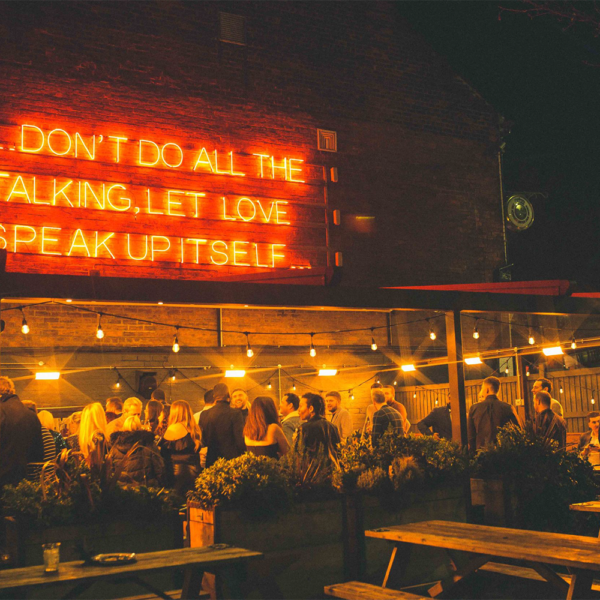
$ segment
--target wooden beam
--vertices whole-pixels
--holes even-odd
[[[466,398],[463,359],[462,337],[460,311],[455,310],[446,312],[445,318],[446,322],[446,338],[448,353],[448,368],[453,440],[459,442],[466,447],[468,443],[467,426]]]

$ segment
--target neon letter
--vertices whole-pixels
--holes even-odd
[[[287,158],[284,158],[284,165],[283,167],[275,165],[274,158],[275,157],[271,156],[272,178],[273,179],[275,179],[275,169],[282,169],[284,172],[284,179],[287,179]]]
[[[46,237],[46,230],[53,230],[58,232],[61,231],[61,228],[53,227],[42,227],[41,253],[42,254],[55,255],[60,256],[63,254],[58,251],[50,251],[45,249],[45,242],[58,242],[59,240],[55,238]]]
[[[171,199],[171,194],[185,194],[185,192],[173,190],[167,190],[167,214],[170,216],[176,216],[185,217],[185,214],[172,211],[172,206],[181,207],[182,205],[181,201]]]
[[[228,217],[226,214],[226,197],[222,197],[223,205],[223,219],[226,220],[233,220],[231,221],[238,220],[234,217]]]
[[[74,248],[80,248],[85,249],[88,257],[91,257],[91,255],[83,234],[82,230],[77,229],[73,237],[72,241],[71,246],[67,255],[67,256],[71,256]],[[81,238],[81,243],[76,243],[79,235]]]
[[[229,151],[230,159],[230,174],[233,176],[245,176],[245,173],[237,172],[234,171],[233,160],[233,151],[231,151],[230,153]]]
[[[58,156],[62,156],[67,154],[71,151],[72,145],[72,141],[68,133],[61,129],[55,129],[48,134],[47,140],[48,146],[51,152]],[[51,144],[51,137],[55,132],[60,132],[66,136],[68,140],[68,149],[63,152],[59,152],[54,149]]]
[[[253,220],[256,216],[256,207],[253,201],[247,197],[243,197],[238,201],[237,208],[237,212],[240,217],[243,221],[249,221]],[[246,218],[242,215],[241,210],[241,205],[243,201],[249,202],[252,209],[252,215]]]
[[[14,230],[14,252],[18,252],[18,243],[23,243],[28,244],[33,242],[36,238],[36,230],[32,227],[25,225],[15,225]],[[19,239],[18,235],[19,229],[28,230],[34,235],[29,239]]]
[[[128,141],[128,138],[113,136],[108,136],[109,139],[115,139],[116,141],[116,162],[119,163],[120,159],[120,141]]]
[[[160,148],[155,142],[147,140],[139,140],[139,164],[145,166],[155,166],[158,162],[160,158]],[[153,146],[156,153],[156,158],[154,162],[147,162],[143,161],[142,157],[143,151],[143,144],[150,144]]]
[[[114,205],[112,201],[110,196],[111,192],[114,188],[118,188],[122,190],[126,190],[126,187],[120,184],[115,184],[111,186],[106,190],[106,199],[112,208],[117,211],[124,212],[130,209],[132,204],[131,199],[123,196],[119,196],[119,200],[127,201],[127,205],[120,208]]]
[[[148,213],[151,214],[160,215],[164,215],[164,213],[159,211],[153,211],[151,205],[151,193],[150,188],[147,188],[148,204]]]
[[[208,165],[208,166],[213,174],[215,171],[211,162],[208,154],[205,148],[203,147],[200,152],[198,158],[196,162],[193,170],[195,171],[198,167],[198,165]],[[202,159],[203,154],[205,157],[206,155],[206,159]]]
[[[172,168],[176,168],[180,167],[183,161],[183,151],[180,146],[174,143],[167,143],[162,147],[161,152],[161,156],[163,161],[168,167]],[[165,150],[168,146],[172,146],[178,149],[180,154],[180,159],[178,164],[169,164],[165,157]]]
[[[74,182],[72,180],[68,181],[64,186],[57,190],[57,182],[54,178],[54,188],[52,204],[54,206],[56,206],[57,196],[61,195],[65,198],[68,203],[70,207],[74,207],[70,200],[64,191]]]
[[[7,242],[5,238],[1,236],[0,235],[0,239],[4,244],[1,249],[6,249],[7,247]],[[0,223],[0,227],[5,234],[6,230],[5,227],[1,224]]]
[[[276,247],[284,248],[287,245],[283,244],[271,244],[272,266],[272,268],[275,268],[275,259],[278,258],[285,258],[285,255],[276,253]]]
[[[195,204],[195,212],[194,217],[197,218],[199,217],[199,203],[198,198],[201,197],[205,197],[206,195],[205,193],[191,192],[186,192],[186,195],[194,196]]]
[[[75,157],[78,157],[78,140],[80,140],[83,147],[88,154],[91,160],[95,160],[95,146],[96,136],[92,134],[92,151],[90,152],[89,148],[85,144],[80,134],[77,131],[75,134]]]
[[[260,177],[263,178],[264,178],[263,162],[263,158],[270,158],[270,155],[254,154],[253,155],[260,157]]]
[[[102,197],[101,201],[93,190],[89,182],[84,181],[84,200],[83,204],[86,209],[87,207],[88,188],[96,203],[99,205],[100,209],[104,210],[106,205],[105,194],[105,184],[102,184]],[[80,204],[81,207],[81,201]]]
[[[109,233],[102,241],[99,241],[98,231],[96,231],[95,238],[95,244],[94,257],[98,258],[98,250],[102,245],[114,260],[115,258],[110,249],[106,244],[107,241],[115,235],[113,232]]]
[[[305,161],[298,159],[291,159],[290,157],[289,162],[289,181],[294,182],[298,182],[303,183],[306,181],[302,180],[297,180],[293,178],[293,171],[299,172],[303,172],[301,168],[293,167],[292,162],[297,162],[301,163]]]
[[[144,260],[147,258],[148,250],[148,237],[147,235],[143,236],[145,239],[145,251],[144,256],[143,256],[139,258],[133,257],[131,253],[131,235],[127,233],[127,240],[128,256],[133,260],[142,261],[140,260]]]
[[[215,160],[215,164],[216,174],[229,174],[229,172],[227,171],[220,171],[218,167],[218,154],[216,148],[214,151]]]
[[[167,252],[170,248],[171,244],[169,238],[164,236],[157,235],[157,236],[151,235],[151,251],[152,257],[151,259],[153,263],[155,260],[155,253],[163,252]],[[163,240],[167,243],[166,247],[160,248],[155,248],[155,240]]]
[[[261,202],[259,201],[261,200],[257,200],[260,209],[266,222],[269,223],[271,219],[273,212],[275,202],[272,202],[268,216],[265,212]]]
[[[279,224],[283,224],[290,225],[291,223],[287,221],[284,221],[280,220],[280,215],[284,216],[288,214],[286,210],[280,210],[279,205],[281,204],[285,205],[290,204],[286,201],[276,201],[275,204],[276,218],[276,222]]]
[[[44,145],[45,139],[43,131],[39,127],[31,125],[27,125],[23,124],[21,127],[21,151],[31,153],[36,153],[41,151]],[[41,136],[41,144],[36,148],[25,148],[25,128],[36,130]]]
[[[195,263],[199,265],[199,245],[202,244],[206,244],[208,240],[204,239],[189,238],[185,240],[189,243],[194,243],[196,246],[196,258]]]
[[[15,180],[13,187],[9,195],[6,200],[7,202],[12,200],[12,196],[25,196],[28,203],[33,203],[26,188],[23,178],[19,175]],[[22,191],[18,191],[16,188],[18,183],[20,183],[22,187]],[[34,196],[35,194],[35,177],[33,178],[34,186]]]
[[[225,257],[223,262],[217,262],[212,255],[210,257],[213,264],[221,266],[228,263],[229,259],[227,252],[228,248],[227,244],[223,241],[213,241],[212,246],[212,251]],[[221,244],[225,247],[225,251],[218,250],[216,247],[217,244]]]
[[[261,264],[259,260],[259,244],[255,243],[256,264],[257,268],[258,267],[270,268],[268,264]]]
[[[237,249],[237,244],[249,244],[249,242],[241,241],[233,241],[233,261],[234,265],[241,266],[250,266],[250,263],[237,262],[237,255],[240,254],[246,256],[248,255],[248,251],[245,249]]]

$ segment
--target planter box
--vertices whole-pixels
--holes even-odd
[[[519,519],[519,512],[517,508],[517,498],[514,492],[514,484],[504,479],[483,479],[473,478],[470,480],[471,492],[471,502],[474,507],[480,506],[483,507],[483,524],[487,525],[516,528],[522,528],[522,524]]]
[[[271,521],[252,522],[246,519],[238,511],[218,510],[203,510],[197,503],[188,502],[188,533],[191,547],[205,546],[214,543],[224,543],[263,552],[266,559],[254,563],[249,577],[264,597],[293,599],[298,598],[322,598],[324,586],[336,581],[341,581],[343,576],[342,499],[320,502],[308,502],[297,505],[292,512],[282,515]],[[204,587],[215,597],[214,585],[220,584],[207,576]]]

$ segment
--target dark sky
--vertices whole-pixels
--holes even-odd
[[[507,191],[546,192],[549,198],[534,199],[535,222],[529,231],[509,235],[509,262],[515,263],[513,279],[551,279],[562,278],[600,285],[600,47],[600,41],[591,29],[584,25],[565,30],[565,26],[552,17],[529,18],[525,15],[501,12],[499,6],[524,8],[521,2],[472,1],[445,1],[398,2],[399,11],[427,40],[433,48],[447,59],[455,71],[464,78],[513,125],[506,142],[504,184]],[[577,6],[593,4],[579,0]]]

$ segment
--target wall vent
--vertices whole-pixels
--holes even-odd
[[[221,12],[220,13],[220,22],[219,37],[220,41],[242,45],[246,45],[246,36],[245,17],[239,15]]]
[[[317,130],[318,140],[318,149],[324,151],[337,152],[337,133],[333,131],[319,129]]]

